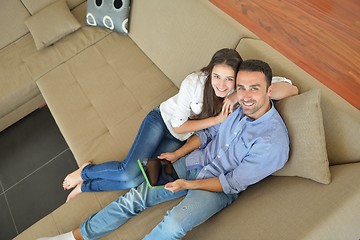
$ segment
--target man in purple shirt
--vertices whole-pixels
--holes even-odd
[[[169,183],[162,189],[155,188],[149,189],[145,183],[131,190],[111,203],[106,207],[86,220],[79,228],[71,232],[52,238],[44,239],[98,239],[119,227],[129,219],[145,209],[166,201],[186,195],[184,199],[168,213],[160,223],[147,235],[144,239],[180,239],[185,236],[188,231],[204,222],[213,215],[232,203],[238,197],[240,192],[283,167],[288,159],[289,149],[289,142],[288,133],[285,125],[270,99],[272,72],[268,64],[258,60],[247,60],[242,63],[237,75],[236,86],[238,100],[240,107],[231,114],[223,123],[198,132],[181,148],[173,153],[166,153],[161,156],[173,162],[180,179]],[[181,156],[185,156],[176,161]]]

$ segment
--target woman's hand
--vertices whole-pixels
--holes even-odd
[[[227,117],[232,113],[233,109],[233,104],[231,100],[229,99],[224,99],[223,106],[222,105],[222,110],[218,115],[214,117],[215,123],[217,124],[221,123],[226,120]]]
[[[165,152],[167,153],[163,153],[158,156],[159,160],[160,159],[166,160],[172,163],[176,162],[179,158],[179,156],[175,153],[177,152]]]
[[[232,113],[238,106],[238,99],[235,91],[234,93],[233,93],[225,98],[224,100],[224,104],[228,104],[232,106]]]

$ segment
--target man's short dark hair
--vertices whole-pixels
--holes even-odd
[[[251,59],[243,61],[240,65],[239,70],[240,71],[261,72],[265,75],[267,86],[268,88],[271,84],[272,76],[272,71],[269,65],[265,62],[260,60]]]

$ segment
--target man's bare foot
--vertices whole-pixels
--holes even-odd
[[[74,198],[79,194],[82,192],[81,189],[81,184],[78,184],[71,192],[68,196],[66,202],[68,202]]]
[[[63,186],[64,190],[68,190],[75,187],[83,182],[82,178],[81,177],[81,173],[85,166],[86,166],[92,163],[90,161],[82,164],[78,169],[71,173],[66,176],[63,182]]]

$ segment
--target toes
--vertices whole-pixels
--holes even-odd
[[[62,185],[64,190],[69,190],[71,187],[71,185],[69,184],[64,180]]]

